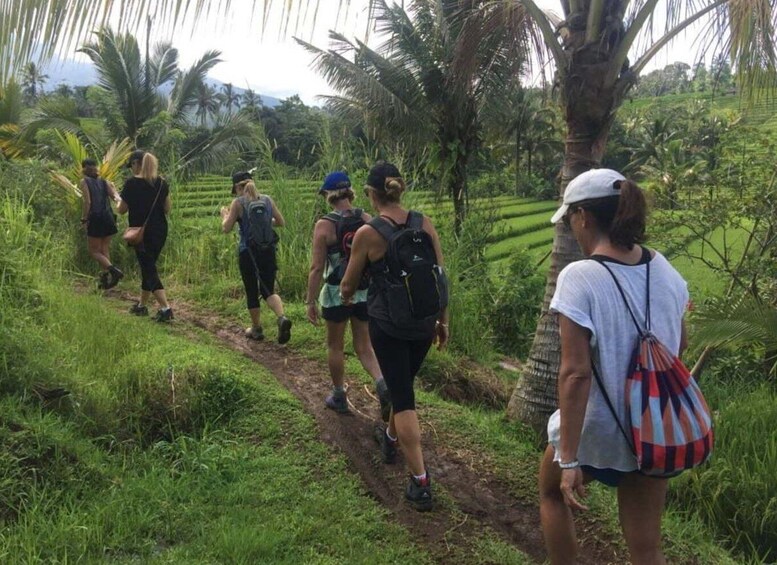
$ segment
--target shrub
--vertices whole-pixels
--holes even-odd
[[[534,258],[528,251],[519,249],[512,254],[505,268],[501,268],[494,278],[496,287],[490,307],[490,318],[495,338],[495,346],[503,353],[520,358],[528,353],[539,314],[545,282],[543,276],[538,273]]]
[[[469,182],[469,193],[471,198],[491,197],[512,194],[515,192],[515,180],[506,167],[496,171],[484,172]]]

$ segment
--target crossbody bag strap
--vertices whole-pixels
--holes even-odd
[[[143,228],[145,228],[153,212],[153,210],[161,194],[161,190],[162,186],[161,179],[157,179],[157,183],[159,186],[156,196],[153,202],[146,219],[143,224]]]

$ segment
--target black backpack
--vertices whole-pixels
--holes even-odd
[[[382,218],[373,218],[369,224],[381,234],[388,243],[387,251],[383,259],[384,267],[380,291],[384,293],[384,299],[392,322],[397,326],[414,326],[420,321],[427,321],[438,316],[440,312],[448,303],[447,280],[442,269],[439,265],[431,236],[423,230],[423,215],[415,211],[410,211],[405,225],[396,226]]]
[[[325,215],[323,219],[334,222],[336,231],[336,243],[328,249],[328,256],[339,252],[339,257],[336,263],[332,265],[331,271],[327,277],[326,283],[335,286],[339,285],[343,278],[350,258],[352,244],[357,230],[365,224],[363,217],[363,210],[359,208],[353,210],[351,214],[346,215],[334,212]],[[363,276],[358,287],[361,290],[366,289],[368,285],[368,280],[366,276]]]
[[[247,231],[247,241],[251,247],[262,249],[274,246],[276,242],[276,238],[275,233],[272,228],[272,205],[269,198],[264,195],[255,200],[250,200],[242,198],[241,203],[245,210],[245,216],[248,220],[248,225],[245,227]]]

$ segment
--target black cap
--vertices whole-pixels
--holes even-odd
[[[389,178],[400,178],[401,175],[398,169],[394,164],[383,161],[378,161],[370,170],[367,179],[366,184],[376,190],[385,191],[386,179]]]
[[[127,164],[127,168],[131,168],[133,162],[142,161],[145,155],[145,151],[141,150],[134,150],[130,155]]]
[[[253,178],[251,172],[237,172],[232,175],[232,195],[236,194],[235,185],[246,180],[252,180]]]
[[[88,158],[81,161],[82,168],[91,167],[96,167],[98,164],[96,160],[94,159]]]

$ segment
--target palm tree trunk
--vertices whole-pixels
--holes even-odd
[[[455,162],[452,169],[449,180],[449,192],[454,204],[454,234],[460,234],[463,223],[466,216],[467,200],[467,180],[466,167],[467,169],[466,157],[458,153],[455,158]]]
[[[521,154],[521,128],[517,126],[516,131],[516,135],[515,170],[515,180],[516,184],[515,189],[515,195],[519,197],[520,191],[520,182],[521,174],[520,176]]]
[[[566,119],[567,133],[560,191],[561,196],[570,181],[578,175],[600,165],[615,111],[622,101],[624,88],[615,86],[605,87],[607,53],[599,52],[594,45],[577,52],[572,58],[571,64],[564,77],[561,103]],[[582,258],[579,246],[569,230],[559,223],[555,228],[550,270],[547,278],[542,310],[532,346],[522,373],[507,408],[508,418],[521,420],[539,431],[544,430],[548,417],[557,407],[557,380],[560,362],[560,351],[557,315],[549,313],[549,305],[555,291],[558,274],[568,264]],[[579,80],[580,76],[587,78],[584,82]]]

